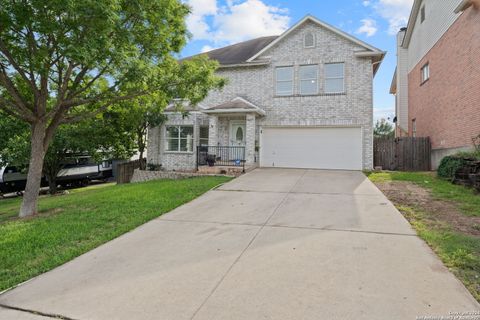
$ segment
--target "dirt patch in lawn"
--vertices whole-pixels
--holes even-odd
[[[428,223],[432,224],[449,226],[454,230],[466,234],[476,236],[480,236],[480,217],[469,217],[462,214],[455,204],[448,201],[436,199],[432,196],[430,190],[421,187],[414,183],[401,181],[390,181],[388,182],[379,182],[375,183],[380,190],[397,206],[406,206],[416,208],[425,213],[425,218]],[[411,217],[406,216],[409,221]]]

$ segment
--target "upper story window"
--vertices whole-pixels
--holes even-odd
[[[166,128],[166,151],[175,152],[193,152],[193,126],[170,126]]]
[[[416,137],[417,130],[416,125],[416,118],[412,119],[412,136],[415,137]]]
[[[276,95],[280,96],[284,96],[293,95],[294,71],[294,70],[293,66],[290,66],[286,67],[277,67],[276,70]]]
[[[429,69],[429,63],[426,63],[421,69],[421,82],[422,84],[429,79],[430,74]]]
[[[305,65],[300,67],[299,71],[300,91],[300,95],[312,95],[318,93],[318,65]]]
[[[423,23],[426,17],[425,6],[425,5],[421,7],[420,16],[421,23]]]
[[[307,48],[314,48],[315,46],[315,35],[311,32],[307,32],[304,36],[304,47]]]
[[[325,64],[325,93],[344,93],[345,89],[344,80],[345,76],[344,69],[344,63],[331,63],[329,64]]]

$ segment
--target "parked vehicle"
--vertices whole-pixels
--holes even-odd
[[[99,163],[95,162],[93,158],[88,156],[71,157],[57,175],[57,180],[58,184],[64,187],[69,186],[76,186],[74,185],[82,186],[87,184],[93,180],[105,180],[112,177],[112,160],[106,160]]]
[[[25,188],[27,179],[27,175],[18,168],[14,166],[7,166],[5,167],[0,167],[0,195],[8,193],[16,193],[20,195]],[[41,185],[46,187],[47,183],[44,177],[42,177]]]
[[[63,187],[74,186],[82,186],[87,184],[93,180],[105,180],[112,177],[112,160],[106,160],[99,163],[95,162],[91,156],[76,156],[70,158],[57,175],[57,184]],[[21,194],[25,188],[27,179],[27,175],[18,168],[8,164],[6,167],[0,167],[0,194],[13,193]],[[41,184],[42,188],[48,186],[48,181],[46,177],[42,177]]]

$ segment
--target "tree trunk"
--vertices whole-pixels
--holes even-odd
[[[144,150],[142,149],[143,150],[138,150],[140,151],[139,156],[140,165],[138,166],[140,166],[140,170],[145,170],[146,168],[146,161],[143,161],[143,156]]]
[[[38,122],[33,124],[32,123],[31,134],[31,153],[27,177],[27,181],[22,203],[19,214],[20,217],[25,217],[33,215],[37,213],[38,198],[41,185],[42,172],[44,159],[46,152],[44,144],[46,129],[46,124],[42,122]]]
[[[142,128],[137,130],[137,143],[138,147],[139,155],[140,170],[145,170],[146,168],[146,161],[143,161],[143,157],[146,145],[145,142],[146,137],[144,132],[143,127]]]
[[[49,192],[52,196],[53,195],[57,193],[57,185],[56,176],[50,176],[48,177],[47,177],[49,185]]]

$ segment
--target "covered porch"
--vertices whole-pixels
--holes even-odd
[[[238,97],[230,101],[202,111],[208,115],[208,145],[199,144],[197,147],[197,170],[206,170],[201,167],[225,167],[227,171],[231,167],[242,168],[242,172],[254,167],[257,161],[255,153],[256,141],[258,141],[257,124],[257,118],[264,116],[265,112],[254,104],[242,98]]]

